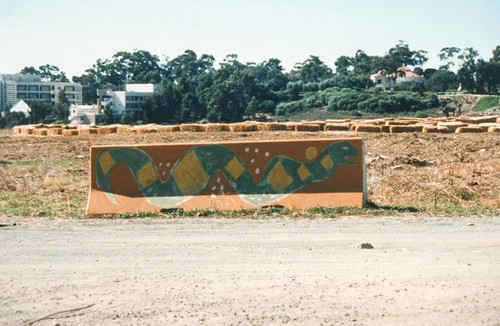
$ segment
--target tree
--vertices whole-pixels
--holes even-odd
[[[491,94],[498,94],[498,86],[500,83],[500,46],[497,46],[492,52],[493,55],[488,62],[482,59],[478,59],[476,66],[476,80],[477,92],[485,92]]]
[[[84,103],[96,103],[96,93],[97,89],[107,88],[113,90],[118,90],[122,89],[126,83],[160,83],[165,74],[165,70],[162,65],[158,56],[154,55],[147,51],[139,50],[132,52],[121,51],[113,55],[111,59],[103,60],[99,58],[91,68],[87,69],[83,75],[73,77],[73,81],[82,84],[82,95]]]
[[[412,66],[414,67],[423,65],[428,59],[426,56],[427,52],[422,50],[414,51],[410,50],[409,46],[404,41],[400,40],[398,44],[394,47],[389,50],[385,57],[391,62],[396,65],[397,65],[396,69],[402,66]]]
[[[62,89],[58,94],[58,99],[57,103],[53,106],[52,111],[52,116],[53,114],[55,120],[58,121],[65,122],[68,120],[69,114],[69,109],[70,103],[67,97],[65,92]]]
[[[122,116],[120,120],[120,123],[128,125],[131,125],[135,123],[136,121],[136,119],[134,113],[131,111],[125,111]],[[112,120],[112,119],[108,117],[106,120]]]
[[[207,80],[202,77],[213,72],[213,65],[215,60],[212,56],[204,54],[199,59],[194,51],[186,50],[183,54],[165,64],[166,74],[166,78],[171,85],[170,93],[175,92],[178,99],[176,102],[176,117],[179,118],[179,114],[182,121],[191,122],[198,120],[204,117],[206,113],[206,106],[202,104],[200,97],[203,87],[199,87],[200,83]],[[206,88],[212,85],[207,83]]]
[[[482,59],[478,59],[476,66],[476,92],[481,93],[497,94],[498,90],[497,88],[500,83],[500,65],[496,64],[490,60],[489,62]]]
[[[476,66],[476,59],[478,55],[477,51],[471,47],[469,48],[465,48],[462,52],[458,57],[461,61],[461,65],[457,72],[458,80],[462,87],[471,93],[475,92],[477,87],[476,80],[477,67]]]
[[[118,52],[112,56],[112,61],[109,61],[106,68],[114,80],[113,85],[118,86],[124,85],[126,83],[160,83],[162,75],[162,70],[160,66],[160,60],[158,56],[154,55],[147,51],[141,50],[136,50],[133,52],[128,52],[124,51]]]
[[[102,123],[106,124],[110,124],[114,122],[113,116],[113,112],[110,106],[109,105],[105,105],[103,109],[103,118]],[[130,112],[126,111],[123,115],[121,120],[125,120],[128,122],[126,122],[121,121],[125,124],[131,124],[131,122],[129,122],[127,120],[128,117]],[[133,119],[133,113],[131,116],[132,116]],[[127,117],[124,116],[128,115],[127,116]]]
[[[455,65],[454,61],[457,54],[460,53],[461,49],[456,47],[444,47],[446,48],[442,48],[438,56],[440,60],[445,62],[446,63],[438,68],[441,70],[449,70]]]
[[[410,50],[409,46],[405,42],[400,40],[398,44],[394,47],[390,49],[383,57],[373,57],[371,61],[372,67],[376,67],[376,70],[382,70],[386,75],[390,76],[395,79],[400,75],[404,73],[398,69],[403,66],[411,66],[416,67],[420,66],[425,63],[429,59],[425,56],[427,52],[422,50],[414,51]]]
[[[87,69],[83,75],[79,76],[74,76],[72,79],[73,82],[82,84],[82,102],[85,104],[91,104],[96,103],[97,99],[97,89],[102,88],[99,79],[95,73],[92,69]]]
[[[28,67],[27,66],[25,67],[18,73],[23,74],[35,75],[39,75],[41,74],[40,71],[32,66]]]
[[[48,64],[45,64],[36,69],[33,66],[29,67],[24,67],[20,72],[20,74],[26,74],[37,75],[41,76],[43,81],[54,82],[69,82],[65,72],[62,71],[56,66]]]
[[[259,107],[258,102],[255,96],[253,97],[252,97],[248,104],[245,112],[246,114],[247,115],[252,117],[252,119],[255,119],[256,114],[259,110]]]
[[[340,56],[335,62],[336,69],[336,73],[342,75],[347,75],[352,68],[353,64],[352,60],[350,57],[346,56]]]
[[[294,68],[290,73],[290,81],[301,81],[304,83],[318,83],[326,79],[333,77],[332,69],[327,66],[318,56],[311,55],[308,59],[301,63],[296,64]]]
[[[358,50],[353,58],[352,57],[353,73],[356,75],[362,75],[366,76],[376,71],[381,68],[374,66],[374,61],[378,60],[381,58],[367,55],[363,50]]]
[[[283,90],[288,82],[288,79],[281,64],[281,61],[275,58],[272,58],[268,60],[257,66],[257,69],[259,69],[263,72],[258,81],[262,87],[269,91],[276,92]]]
[[[30,123],[38,123],[43,122],[46,117],[52,113],[52,108],[51,104],[46,102],[40,101],[34,101],[30,103],[31,112],[29,120],[30,120]]]
[[[458,86],[456,74],[448,70],[437,70],[431,74],[428,78],[426,77],[425,85],[428,90],[436,92],[444,92],[451,89],[456,90]]]
[[[213,89],[209,97],[207,119],[211,122],[236,122],[242,120],[247,104],[240,89],[238,89],[238,85],[231,81],[227,81],[222,83],[218,83]]]
[[[177,123],[181,122],[180,115],[180,105],[181,97],[174,84],[169,81],[165,81],[161,92],[145,99],[142,104],[143,112],[143,121],[146,123]]]
[[[5,106],[0,114],[0,128],[11,128],[17,125],[21,125],[26,124],[30,121],[28,119],[23,112],[11,112],[12,104],[9,103],[5,105]]]

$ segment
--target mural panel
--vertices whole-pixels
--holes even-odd
[[[91,148],[91,186],[87,210],[87,214],[100,214],[143,211],[159,211],[167,209],[204,209],[209,208],[227,210],[277,205],[298,209],[316,206],[362,206],[366,198],[363,145],[361,138],[347,139],[329,139],[257,142],[238,142],[203,144],[171,144],[128,146],[97,146]]]

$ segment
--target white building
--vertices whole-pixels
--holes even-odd
[[[155,93],[160,91],[161,86],[158,84],[127,84],[125,91],[114,91],[101,89],[97,90],[97,106],[102,107],[109,106],[112,110],[113,115],[117,116],[121,116],[126,112],[142,112],[141,104],[144,99],[151,96]]]
[[[98,106],[94,104],[95,105],[79,105],[71,104],[69,109],[70,113],[68,119],[70,124],[95,124],[99,121],[99,117],[103,115],[102,114]]]
[[[401,66],[403,67],[398,68],[396,74],[386,74],[381,70],[374,74],[370,75],[370,78],[377,88],[390,89],[394,89],[394,88],[422,83],[425,79],[424,77],[412,71],[406,66]]]
[[[86,105],[72,104],[70,107],[70,114],[68,118],[71,124],[96,124],[104,115],[104,109],[107,107],[111,109],[112,114],[117,121],[126,112],[130,112],[138,114],[142,113],[142,109],[141,104],[144,99],[151,96],[155,93],[160,91],[162,85],[148,84],[127,84],[125,90],[126,91],[115,91],[104,89],[97,89],[97,104],[91,105]]]
[[[19,100],[23,100],[29,105],[30,102],[37,101],[41,101],[55,103],[58,101],[59,92],[64,91],[70,104],[82,104],[82,87],[80,83],[62,82],[46,82],[42,81],[40,76],[36,75],[10,74],[0,74],[0,110],[7,104],[16,104]]]

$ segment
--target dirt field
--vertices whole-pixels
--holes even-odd
[[[256,140],[364,137],[366,147],[367,179],[370,200],[378,205],[403,206],[419,209],[432,214],[461,215],[460,210],[454,213],[453,208],[483,207],[490,211],[489,215],[499,215],[500,203],[500,133],[481,133],[441,134],[407,133],[394,134],[378,133],[270,131],[248,132],[200,132],[138,133],[119,133],[104,135],[70,136],[46,136],[42,137],[19,135],[3,129],[0,133],[0,191],[25,201],[33,197],[50,198],[53,205],[69,202],[72,195],[77,195],[81,198],[66,216],[82,215],[84,211],[84,202],[88,189],[89,149],[92,145],[115,144],[234,141]]]
[[[388,218],[289,219],[245,220],[237,219],[192,219],[67,220],[57,219],[17,220],[17,225],[0,227],[0,289],[0,325],[13,325],[291,325],[500,325],[500,218],[453,218],[393,217]],[[371,244],[373,249],[361,249],[363,243]]]
[[[186,132],[39,137],[18,135],[6,130],[0,132],[0,276],[0,324],[13,325],[149,324],[212,325],[250,324],[255,325],[283,324],[304,325],[332,324],[373,325],[407,324],[498,325],[500,306],[500,223],[500,201],[500,138],[497,133],[459,134],[320,132],[232,132],[210,133]],[[398,217],[311,219],[281,217],[258,219],[200,219],[196,218],[152,219],[74,219],[83,216],[88,187],[89,149],[91,145],[118,144],[353,137],[365,138],[369,199],[379,206],[411,208],[399,211]],[[371,243],[374,249],[360,249],[362,243]]]

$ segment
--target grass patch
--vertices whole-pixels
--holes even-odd
[[[476,104],[473,109],[473,111],[478,112],[480,112],[491,108],[500,106],[500,96],[485,96],[487,97],[482,97]]]
[[[477,205],[466,206],[462,205],[453,200],[445,200],[440,203],[437,208],[431,211],[432,215],[442,216],[457,217],[500,217],[500,209],[492,207],[488,207]]]
[[[0,215],[17,216],[44,217],[77,217],[84,216],[84,209],[86,197],[79,194],[73,194],[69,195],[63,194],[59,196],[53,196],[49,197],[41,195],[39,196],[18,196],[11,193],[4,192],[0,192]]]
[[[495,217],[500,216],[500,209],[477,205],[465,206],[453,200],[441,199],[438,204],[434,205],[431,199],[421,202],[420,207],[413,205],[381,205],[371,202],[362,208],[354,207],[325,207],[319,206],[301,210],[293,210],[278,206],[272,206],[263,208],[226,211],[210,209],[191,210],[171,209],[160,212],[140,212],[86,216],[84,212],[87,196],[80,194],[63,195],[56,197],[33,196],[29,198],[17,197],[7,192],[0,192],[0,215],[42,217],[54,218],[59,217],[82,218],[126,219],[143,218],[157,218],[161,219],[186,218],[231,219],[309,219],[355,217],[400,216],[421,216],[425,215],[434,216],[460,217],[464,216],[473,217]]]
[[[72,217],[84,215],[87,193],[82,191],[87,188],[85,179],[85,186],[81,186],[83,179],[72,170],[82,161],[75,158],[64,158],[56,160],[22,160],[2,161],[0,165],[0,215],[20,216],[61,217]]]
[[[191,218],[236,219],[281,219],[285,218],[298,219],[334,218],[352,216],[366,217],[375,216],[394,216],[404,214],[420,212],[420,210],[414,207],[396,206],[380,206],[370,202],[366,207],[361,208],[355,207],[325,207],[319,206],[301,210],[295,210],[289,209],[279,206],[272,206],[254,209],[245,209],[226,211],[210,209],[194,210],[171,209],[163,211],[159,213],[141,212],[90,216],[90,218],[118,218],[122,219],[151,217],[152,218]]]
[[[46,173],[52,171],[58,171],[71,168],[77,164],[81,160],[74,158],[65,158],[57,160],[18,160],[10,162],[11,161],[1,161],[5,164],[10,168],[14,168],[25,169],[31,171],[35,170]]]

